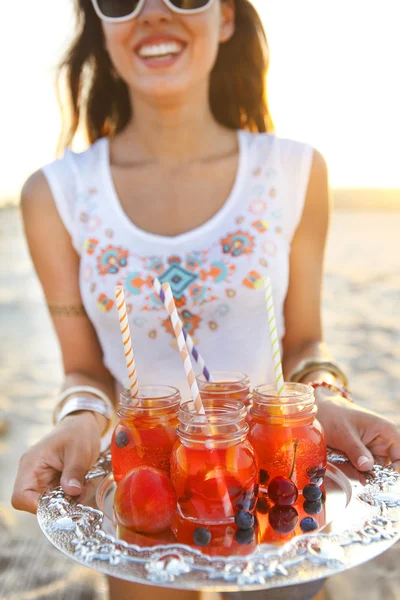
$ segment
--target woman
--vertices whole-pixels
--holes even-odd
[[[267,273],[272,279],[286,377],[307,382],[322,380],[334,387],[316,387],[319,416],[331,445],[345,452],[361,471],[372,467],[372,454],[384,455],[397,467],[400,463],[400,436],[391,422],[351,404],[339,392],[345,377],[330,358],[322,342],[320,305],[323,258],[329,218],[329,197],[326,165],[321,155],[307,145],[271,136],[271,121],[264,91],[268,49],[260,21],[249,0],[78,0],[79,31],[64,63],[72,106],[65,141],[68,147],[80,123],[85,125],[92,145],[80,156],[67,150],[63,158],[33,174],[22,189],[22,211],[30,250],[43,287],[62,350],[65,378],[63,401],[71,408],[50,434],[22,456],[12,501],[15,508],[35,512],[39,494],[58,472],[65,492],[79,495],[85,472],[98,456],[101,436],[107,424],[107,398],[116,399],[116,388],[126,376],[114,301],[115,284],[125,285],[140,381],[176,384],[186,393],[182,368],[165,313],[152,292],[151,281],[155,275],[171,283],[183,322],[195,336],[212,369],[245,370],[255,384],[274,377],[260,280]],[[110,580],[111,598],[148,597],[149,588]],[[320,584],[262,593],[261,598],[309,598],[320,588]],[[193,598],[195,593],[157,590],[159,597]]]

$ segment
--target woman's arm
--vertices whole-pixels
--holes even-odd
[[[66,381],[65,386],[80,384],[96,385],[112,398],[114,393],[113,379],[103,363],[102,351],[95,331],[83,308],[79,285],[79,258],[72,245],[71,239],[60,218],[47,182],[42,172],[38,170],[26,183],[22,192],[21,206],[26,236],[30,252],[47,301],[61,349]]]
[[[310,175],[308,188],[302,217],[292,242],[290,258],[290,275],[288,291],[285,304],[285,321],[286,333],[283,343],[283,365],[285,376],[288,380],[299,363],[305,359],[333,360],[323,341],[321,317],[322,283],[325,248],[330,218],[331,204],[326,163],[322,155],[315,150]],[[328,382],[336,383],[335,377],[327,372],[315,372],[307,375],[307,381],[312,381],[321,377]]]
[[[308,359],[332,360],[329,352],[323,342],[321,319],[321,295],[324,256],[331,206],[326,165],[322,156],[315,151],[304,210],[301,221],[294,237],[291,250],[289,287],[285,307],[286,334],[283,343],[283,363],[285,376],[288,380],[300,361]],[[321,387],[316,392],[316,399],[319,411],[318,417],[324,428],[329,446],[345,452],[355,466],[364,472],[373,466],[373,456],[382,456],[391,461],[394,467],[400,470],[400,435],[393,423],[382,417],[347,401],[341,395]],[[320,379],[332,384],[340,384],[330,372],[316,371],[308,374],[303,380],[305,383]]]
[[[60,218],[49,187],[43,173],[39,171],[29,178],[23,189],[21,206],[28,246],[48,304],[61,349],[65,375],[64,389],[71,386],[89,385],[99,389],[112,399],[114,395],[114,380],[103,364],[102,351],[95,331],[83,308],[79,285],[79,257],[73,248],[70,237]],[[21,460],[15,484],[12,501],[15,508],[35,512],[40,492],[61,472],[61,484],[66,492],[72,495],[79,495],[85,473],[97,458],[100,447],[100,437],[107,423],[105,417],[89,410],[68,415],[51,433],[25,453]]]

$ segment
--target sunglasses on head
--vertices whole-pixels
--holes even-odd
[[[146,0],[91,0],[96,13],[103,20],[109,22],[121,22],[129,20],[136,17],[142,10]],[[191,15],[200,13],[208,9],[215,0],[163,0],[164,3],[172,12],[184,15]]]

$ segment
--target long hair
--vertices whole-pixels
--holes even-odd
[[[83,126],[90,144],[102,137],[111,137],[121,131],[133,117],[127,84],[117,74],[106,51],[101,23],[94,10],[90,0],[75,0],[77,20],[77,34],[58,68],[58,89],[63,118],[63,127],[59,142],[59,152],[71,144],[79,126]],[[235,32],[230,40],[220,45],[218,56],[210,77],[210,103],[213,115],[220,124],[232,129],[246,129],[257,132],[271,131],[273,127],[267,100],[266,81],[269,59],[267,39],[259,16],[249,0],[235,0],[236,10]]]

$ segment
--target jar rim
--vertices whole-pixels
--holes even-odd
[[[255,387],[253,394],[253,405],[250,411],[253,415],[270,419],[277,423],[287,419],[294,420],[309,418],[314,417],[317,411],[317,407],[315,403],[314,389],[309,385],[299,383],[289,382],[284,384],[284,389],[283,394],[279,397],[276,386],[269,384],[265,384]]]
[[[194,443],[200,446],[208,443],[207,440],[218,446],[223,446],[227,444],[242,442],[246,437],[248,432],[248,425],[246,421],[247,410],[245,404],[239,400],[227,398],[222,400],[213,398],[214,399],[203,399],[204,414],[197,413],[194,409],[194,401],[187,401],[182,403],[178,415],[178,421],[177,434],[181,441],[187,443]]]
[[[233,371],[221,370],[219,371],[212,371],[211,374],[213,381],[208,380],[203,373],[196,377],[197,381],[203,386],[209,384],[217,386],[222,386],[228,384],[242,384],[243,388],[250,387],[251,383],[250,378],[246,373],[238,371]]]
[[[255,387],[253,391],[255,397],[261,402],[267,404],[274,404],[278,403],[286,405],[294,405],[308,401],[314,402],[314,391],[311,385],[295,382],[285,382],[283,392],[280,396],[278,394],[276,386],[271,384],[262,384]]]
[[[193,400],[184,401],[181,403],[179,412],[182,417],[191,417],[195,416],[198,423],[202,422],[201,416],[203,418],[203,423],[207,421],[207,415],[217,417],[219,412],[222,421],[222,415],[225,415],[230,421],[245,418],[246,414],[246,406],[241,400],[228,398],[219,399],[208,398],[202,399],[205,414],[198,413],[196,412]]]
[[[120,408],[127,410],[145,410],[149,408],[153,411],[158,412],[164,411],[168,407],[172,408],[180,404],[181,398],[179,390],[173,386],[161,385],[145,385],[139,387],[138,402],[134,404],[132,402],[132,398],[130,389],[125,389],[120,392]],[[147,401],[153,401],[152,403],[148,402],[147,406],[143,406],[142,401]]]

